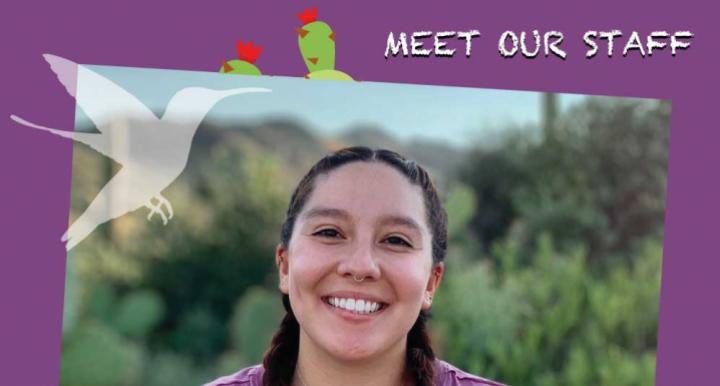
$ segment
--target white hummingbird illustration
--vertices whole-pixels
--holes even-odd
[[[62,237],[68,251],[79,243],[101,224],[143,207],[149,208],[148,221],[157,213],[165,225],[174,215],[169,201],[160,194],[179,176],[186,166],[193,138],[202,120],[215,104],[226,97],[247,93],[270,92],[267,88],[252,87],[217,90],[199,87],[189,87],[179,90],[170,100],[162,117],[158,118],[145,104],[119,85],[86,67],[61,57],[45,54],[45,59],[70,94],[75,98],[78,105],[95,125],[99,133],[89,133],[54,129],[33,123],[14,115],[9,116],[12,120],[25,126],[50,132],[61,137],[73,139],[85,144],[122,165],[122,169],[111,178],[81,215],[75,220]],[[126,116],[133,118],[134,125],[117,125],[113,118],[107,115],[108,103],[116,104]],[[82,84],[79,96],[76,81]]]

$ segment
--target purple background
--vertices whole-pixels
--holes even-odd
[[[664,267],[661,300],[657,386],[710,384],[718,363],[720,340],[720,287],[717,243],[720,185],[712,166],[719,166],[717,119],[718,41],[709,16],[719,13],[688,1],[668,5],[623,1],[581,4],[576,1],[532,2],[529,6],[512,2],[454,1],[450,5],[367,1],[361,3],[319,2],[319,18],[330,23],[337,33],[337,67],[360,80],[434,84],[665,98],[673,101]],[[0,334],[0,383],[10,385],[51,385],[58,384],[65,253],[59,238],[67,227],[70,196],[71,142],[16,125],[7,118],[11,112],[48,126],[73,128],[74,104],[40,55],[49,51],[80,63],[216,71],[224,59],[235,58],[235,39],[252,40],[266,48],[257,63],[265,74],[299,76],[305,75],[293,30],[301,24],[294,15],[305,7],[306,2],[273,7],[266,2],[241,0],[187,1],[49,2],[43,5],[4,0],[1,5],[3,54],[0,129],[1,213]],[[383,55],[388,32],[479,29],[484,36],[474,41],[472,58],[465,59],[461,43],[454,58],[393,58],[385,60]],[[502,59],[497,52],[497,39],[506,30],[562,30],[568,58]],[[642,59],[635,52],[625,59],[621,55],[622,44],[633,29],[645,34],[655,30],[690,30],[696,35],[690,48],[671,58],[669,50],[657,51],[653,57]],[[602,51],[592,60],[585,59],[582,34],[589,29],[604,30],[620,29],[625,33],[611,60]]]

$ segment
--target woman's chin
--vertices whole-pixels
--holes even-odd
[[[334,357],[340,361],[345,362],[352,362],[365,361],[372,358],[376,355],[377,351],[365,346],[344,346],[340,347],[336,347],[331,350]]]
[[[325,350],[338,360],[344,362],[357,362],[372,361],[381,358],[391,351],[396,351],[391,347],[387,346],[376,339],[368,339],[369,337],[346,336],[336,336],[334,340],[326,341]],[[398,342],[399,346],[404,352],[405,343]]]
[[[339,361],[345,362],[348,361],[361,361],[369,359],[375,356],[381,351],[379,346],[373,342],[369,341],[367,337],[357,336],[352,336],[351,334],[339,335],[334,334],[324,338],[331,338],[323,341],[324,350],[334,358]]]

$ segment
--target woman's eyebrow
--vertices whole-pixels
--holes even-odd
[[[381,225],[394,225],[407,227],[421,235],[422,233],[420,225],[413,219],[409,217],[405,216],[397,215],[390,215],[388,216],[384,216],[377,222]]]
[[[336,218],[342,220],[348,221],[353,217],[346,211],[341,209],[328,207],[317,207],[310,209],[301,216],[303,219],[307,220],[320,217],[325,217]],[[377,223],[385,226],[389,225],[402,226],[406,227],[422,235],[422,229],[418,222],[411,218],[411,217],[399,215],[387,215],[380,218]]]
[[[323,207],[317,207],[309,210],[302,216],[306,219],[310,219],[318,217],[326,217],[337,218],[343,220],[349,220],[351,217],[349,213],[343,210],[335,208]]]

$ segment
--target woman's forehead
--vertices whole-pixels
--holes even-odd
[[[406,219],[421,224],[425,224],[425,206],[421,188],[411,183],[406,176],[392,167],[378,162],[355,162],[340,167],[326,174],[320,175],[316,178],[313,191],[303,210],[302,216],[312,212],[316,213],[320,209],[335,209],[352,218],[393,219]]]

